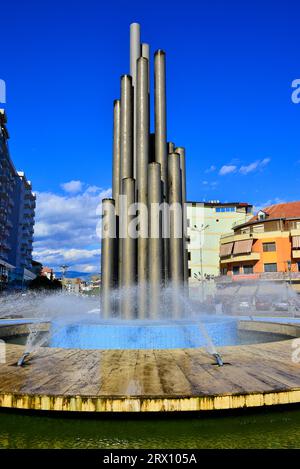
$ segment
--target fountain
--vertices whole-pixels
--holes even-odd
[[[188,280],[185,149],[167,141],[166,120],[166,55],[161,49],[154,54],[154,134],[150,133],[149,45],[140,43],[140,26],[135,23],[130,26],[130,75],[121,76],[121,98],[114,101],[113,120],[113,196],[102,200],[101,278],[102,282],[100,308],[97,300],[60,293],[48,295],[28,295],[5,300],[2,309],[19,314],[24,319],[1,322],[0,338],[13,337],[7,344],[9,361],[0,367],[0,383],[7,373],[10,377],[0,392],[0,406],[22,408],[90,412],[153,412],[228,409],[300,401],[300,382],[298,364],[289,364],[286,372],[282,363],[284,359],[290,360],[290,341],[261,340],[241,341],[240,335],[257,333],[282,338],[300,337],[295,311],[276,321],[274,308],[259,317],[253,310],[258,287],[254,286],[248,312],[242,311],[238,303],[239,287],[224,289],[216,295],[216,301],[226,305],[237,302],[237,311],[208,313],[204,306],[189,297]],[[14,336],[26,336],[25,346],[16,345]]]

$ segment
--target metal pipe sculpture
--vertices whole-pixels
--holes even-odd
[[[188,278],[186,246],[186,213],[185,209],[186,195],[185,152],[183,147],[176,148],[172,142],[167,142],[166,103],[166,53],[159,49],[154,56],[154,134],[150,134],[149,81],[149,45],[140,42],[140,25],[134,22],[130,27],[130,75],[121,76],[121,98],[114,101],[113,164],[113,199],[103,199],[102,254],[101,268],[102,282],[102,315],[107,318],[113,316],[117,311],[123,319],[142,318],[158,318],[162,306],[160,300],[161,290],[170,284],[176,290],[181,290]],[[177,319],[182,313],[180,304],[175,295],[172,307],[174,315]],[[114,288],[123,288],[119,304],[112,300]],[[107,232],[115,235],[114,241],[107,239]],[[138,229],[136,235],[132,232],[135,225]],[[115,210],[114,216],[111,211],[112,206]],[[114,224],[115,229],[111,229],[110,224]]]

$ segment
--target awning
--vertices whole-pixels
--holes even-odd
[[[246,240],[236,241],[234,244],[233,254],[235,255],[242,254],[247,254],[251,253],[253,243],[253,239],[250,239]]]
[[[221,244],[220,249],[220,257],[223,257],[230,256],[232,252],[233,244],[234,244],[232,241],[231,243]]]
[[[292,239],[292,247],[295,249],[300,249],[300,236],[293,236]]]

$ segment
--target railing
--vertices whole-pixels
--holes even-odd
[[[269,280],[287,280],[285,281],[296,279],[300,279],[300,272],[266,272],[262,273],[243,274],[233,275],[222,275],[215,277],[215,281],[230,282],[234,280],[245,280],[249,279],[250,280],[254,279]]]

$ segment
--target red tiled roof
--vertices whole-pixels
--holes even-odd
[[[260,210],[267,214],[267,219],[282,218],[300,218],[300,201],[294,201],[296,202],[282,203],[273,205],[266,207]],[[255,216],[248,221],[250,222],[257,221],[258,219],[257,215]]]

